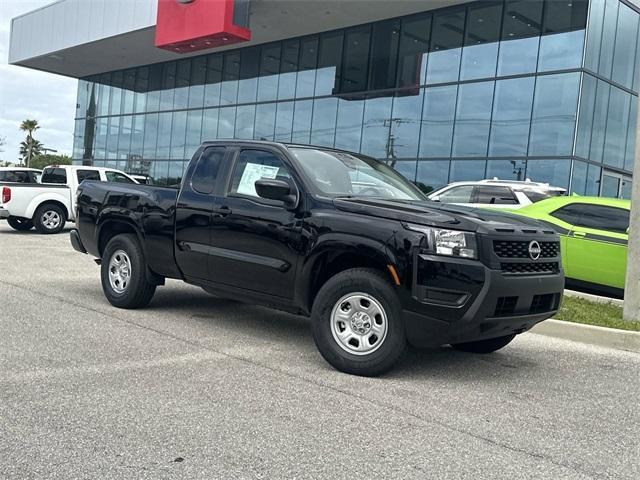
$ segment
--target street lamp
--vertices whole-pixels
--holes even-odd
[[[43,154],[47,154],[47,152],[57,153],[58,151],[54,149],[44,148],[44,147],[40,149],[45,153]]]

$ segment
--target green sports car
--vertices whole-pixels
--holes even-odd
[[[547,224],[560,234],[561,238],[562,261],[568,285],[603,291],[619,296],[623,294],[625,279],[630,208],[631,201],[596,197],[564,196],[546,199],[513,212],[517,214],[540,220]]]

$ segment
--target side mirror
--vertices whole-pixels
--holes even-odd
[[[282,180],[272,179],[261,179],[256,181],[254,185],[257,194],[262,198],[271,200],[282,201],[287,209],[295,206],[296,200],[295,192],[293,194],[290,184]]]

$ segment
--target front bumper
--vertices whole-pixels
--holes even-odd
[[[6,219],[10,217],[10,212],[2,207],[0,207],[0,219]]]
[[[526,331],[538,323],[554,315],[560,306],[564,285],[564,276],[562,272],[540,275],[509,275],[500,270],[491,269],[479,262],[472,261],[450,260],[426,256],[421,261],[437,273],[424,277],[419,284],[414,283],[412,298],[406,302],[403,314],[407,336],[411,344],[423,347],[488,339]],[[431,290],[433,284],[436,294],[426,294],[424,289]],[[443,285],[454,288],[439,289]]]

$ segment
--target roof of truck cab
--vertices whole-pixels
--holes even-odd
[[[0,167],[0,171],[29,171],[41,173],[41,170],[32,168],[16,166],[14,167]]]

